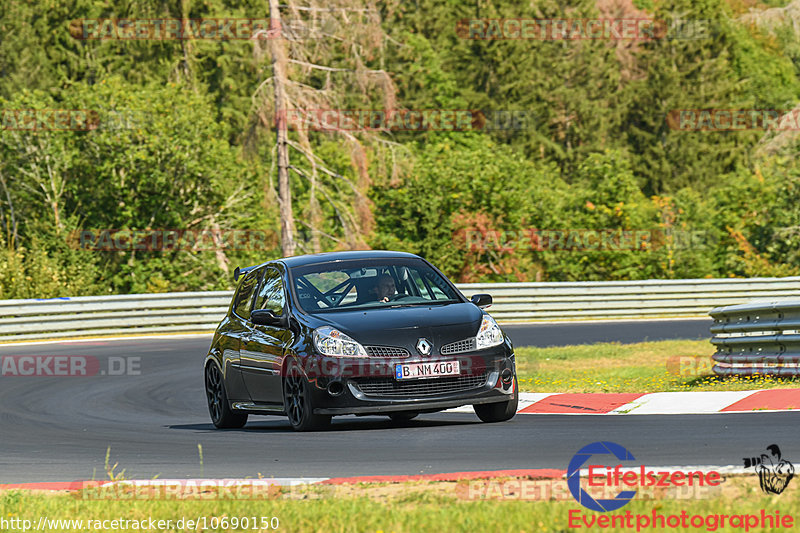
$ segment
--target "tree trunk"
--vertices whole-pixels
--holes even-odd
[[[294,237],[295,231],[289,177],[289,163],[287,137],[286,73],[287,61],[285,42],[281,36],[281,21],[278,0],[269,0],[270,31],[267,37],[272,60],[275,101],[278,183],[278,194],[281,222],[281,245],[283,257],[293,256],[295,252],[295,242]]]
[[[7,187],[6,181],[3,175],[0,173],[0,185],[2,185],[9,208],[10,214],[10,221],[4,221],[4,223],[10,223],[10,230],[6,228],[7,232],[8,244],[11,248],[15,248],[17,244],[17,224],[13,201]]]
[[[309,200],[310,214],[309,219],[311,223],[311,235],[312,253],[321,253],[320,230],[322,223],[320,215],[320,208],[316,198],[316,170],[311,178],[310,201]]]

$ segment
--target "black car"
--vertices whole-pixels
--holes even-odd
[[[493,302],[488,294],[473,295],[470,301],[434,266],[414,254],[380,251],[358,251],[289,257],[234,271],[238,284],[228,313],[218,327],[205,362],[205,384],[211,420],[218,429],[244,427],[249,415],[286,415],[295,430],[323,429],[335,415],[385,415],[396,421],[410,420],[419,414],[472,404],[478,417],[487,423],[509,420],[517,413],[518,391],[512,343],[489,314],[482,310]]]

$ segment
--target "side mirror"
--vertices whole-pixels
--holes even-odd
[[[288,323],[286,314],[277,317],[271,310],[265,309],[252,311],[250,319],[254,324],[259,325],[278,327],[283,328],[287,327]]]
[[[487,294],[475,294],[469,299],[472,303],[481,308],[484,309],[492,305],[493,300],[491,295]]]

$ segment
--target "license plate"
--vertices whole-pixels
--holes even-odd
[[[412,363],[406,364],[395,364],[395,377],[397,380],[408,379],[414,379],[447,376],[460,375],[459,361],[442,361],[440,362]]]

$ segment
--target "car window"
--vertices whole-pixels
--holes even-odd
[[[461,301],[457,293],[445,278],[423,261],[406,259],[370,259],[308,265],[291,269],[292,279],[300,306],[307,312],[314,312],[397,306],[430,305],[436,303],[449,303]]]
[[[238,316],[245,319],[249,319],[250,315],[252,298],[258,277],[258,271],[252,271],[247,273],[240,284],[235,298],[234,311]]]
[[[311,308],[320,308],[329,307],[328,303],[337,302],[342,304],[354,302],[358,299],[358,292],[356,286],[350,282],[350,276],[344,272],[335,270],[333,271],[311,272],[304,276],[303,282],[298,287],[298,294],[301,304],[306,304]]]
[[[284,313],[285,299],[283,284],[280,272],[274,268],[268,268],[265,272],[264,279],[258,292],[256,300],[255,309],[270,309],[277,317]]]
[[[424,280],[418,271],[415,270],[411,272],[409,283],[413,285],[414,289],[420,293],[434,300],[439,299],[445,296],[444,291],[438,287],[435,283],[426,276]]]

